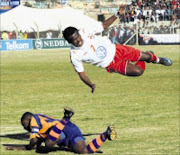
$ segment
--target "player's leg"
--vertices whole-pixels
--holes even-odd
[[[132,47],[127,46],[123,45],[116,44],[116,53],[114,59],[111,63],[107,68],[107,71],[110,72],[114,72],[119,73],[123,75],[130,76],[139,76],[143,74],[145,70],[146,66],[145,67],[145,62],[141,61],[139,61],[140,57],[141,57],[142,53],[141,51]],[[137,62],[136,64],[132,64],[131,62]],[[150,55],[147,54],[148,58],[146,59],[150,58]]]
[[[74,114],[74,110],[69,107],[65,107],[64,110],[64,115],[63,119],[67,121],[71,120],[70,119]]]
[[[86,144],[84,140],[80,140],[78,141],[77,141],[73,147],[73,151],[76,153],[85,154],[89,153],[87,149],[87,148]]]
[[[93,153],[97,151],[100,146],[102,146],[107,139],[111,140],[115,140],[117,135],[114,127],[113,126],[109,126],[106,131],[99,136],[91,142],[86,146],[85,142],[84,141],[80,141],[76,142],[74,149],[75,152],[78,153],[84,153],[82,154],[89,153]]]
[[[146,68],[146,65],[144,61],[138,61],[135,65],[128,62],[126,66],[126,71],[125,75],[130,76],[139,76],[143,74]]]
[[[147,52],[142,52],[141,57],[140,55],[139,61],[145,61],[149,63],[150,62],[158,64],[162,64],[163,65],[168,66],[172,65],[172,61],[168,58],[157,57],[154,53],[153,51],[145,51]]]
[[[45,141],[45,145],[47,148],[51,148],[55,146],[58,142],[59,141],[63,139],[65,135],[62,131],[64,128],[66,124],[67,123],[63,123],[65,122],[61,120],[58,124],[57,124],[50,130],[49,134],[46,139]]]
[[[113,72],[128,76],[139,76],[143,74],[146,68],[146,65],[144,61],[139,61],[135,63],[137,64],[133,64],[129,61],[125,60],[119,60],[118,62],[113,64],[112,62],[112,64],[108,66],[107,71],[109,72]]]
[[[146,66],[145,62],[143,61],[149,62],[147,63],[153,62],[151,63],[161,64],[167,66],[173,65],[172,64],[172,63],[170,59],[166,58],[160,58],[154,55],[155,54],[151,51],[146,51],[148,52],[141,52],[141,54],[139,60],[135,65],[131,64],[132,63],[127,63],[126,68],[126,75],[131,76],[138,76],[142,75],[145,70]]]
[[[117,134],[115,130],[114,126],[108,126],[107,130],[91,142],[87,145],[87,149],[89,153],[93,153],[96,152],[99,147],[102,146],[107,139],[111,141],[115,140],[117,136]]]
[[[62,133],[62,131],[65,127],[65,126],[69,121],[70,123],[70,118],[73,116],[74,112],[71,108],[67,107],[65,107],[64,110],[64,117],[53,127],[49,133],[48,137],[46,139],[45,143],[46,147],[51,148],[55,145],[61,140],[62,140],[66,137],[63,131]]]

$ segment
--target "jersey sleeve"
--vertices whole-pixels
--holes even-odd
[[[31,130],[30,139],[37,138],[39,138],[40,137],[39,132],[39,126],[35,118],[34,119],[34,115],[31,119],[30,126],[31,126]]]
[[[77,73],[78,72],[84,72],[84,69],[82,61],[78,58],[79,57],[71,54],[70,56],[71,62],[73,65]],[[75,52],[73,50],[70,52]]]

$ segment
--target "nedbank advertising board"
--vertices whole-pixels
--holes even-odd
[[[33,40],[33,48],[36,49],[47,49],[62,48],[69,48],[70,46],[70,45],[66,40],[62,39],[36,39],[38,40]]]

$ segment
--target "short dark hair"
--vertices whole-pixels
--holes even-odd
[[[71,41],[70,37],[77,31],[79,30],[74,27],[68,27],[63,31],[63,35],[66,40],[70,43],[71,43]]]
[[[24,121],[22,120],[28,119],[26,118],[30,117],[34,115],[30,112],[26,112],[22,115],[21,119],[21,123]]]

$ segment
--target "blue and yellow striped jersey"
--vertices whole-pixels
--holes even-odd
[[[54,118],[41,114],[36,114],[32,116],[30,123],[31,130],[30,139],[38,137],[43,137],[44,139],[47,135],[47,132],[51,127],[56,125],[60,120]]]

